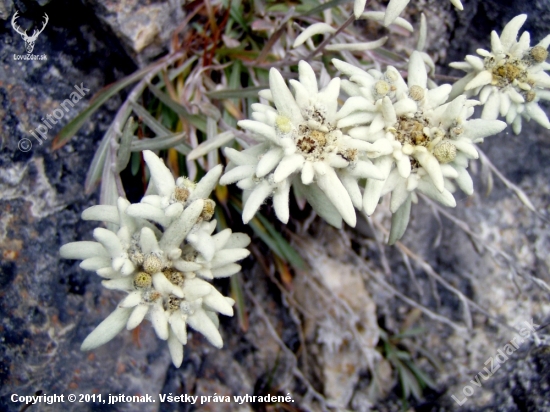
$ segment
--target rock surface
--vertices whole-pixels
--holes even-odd
[[[107,394],[279,395],[294,394],[293,410],[321,410],[321,406],[367,411],[373,403],[378,411],[396,411],[402,409],[395,370],[373,350],[379,339],[376,323],[394,335],[412,327],[422,327],[422,333],[399,342],[399,347],[411,353],[417,365],[435,380],[435,388],[425,391],[426,399],[410,403],[415,410],[514,411],[550,411],[548,396],[550,373],[548,348],[527,339],[480,388],[470,382],[516,334],[502,324],[518,328],[527,320],[545,326],[550,314],[548,294],[528,279],[534,275],[550,284],[550,234],[548,224],[534,215],[496,179],[490,195],[483,195],[488,183],[478,162],[477,196],[460,198],[456,210],[446,211],[469,224],[469,234],[440,213],[440,224],[430,209],[418,204],[402,244],[409,249],[382,247],[383,255],[367,222],[361,222],[356,230],[335,231],[316,220],[310,229],[302,228],[294,245],[315,270],[305,273],[297,272],[288,285],[279,280],[275,267],[264,268],[257,262],[266,250],[258,246],[257,259],[246,261],[242,278],[249,329],[245,333],[237,318],[220,319],[225,348],[216,350],[197,334],[192,334],[181,369],[173,368],[165,343],[157,340],[148,324],[135,333],[127,332],[90,354],[78,351],[83,338],[117,305],[121,295],[101,288],[99,277],[80,269],[77,262],[59,259],[58,247],[70,241],[91,239],[93,224],[79,220],[82,209],[97,203],[97,194],[83,194],[84,177],[98,143],[121,101],[115,97],[63,148],[52,153],[49,143],[62,125],[75,116],[95,92],[167,49],[168,35],[177,22],[178,2],[130,1],[125,2],[53,0],[44,7],[32,2],[23,12],[37,21],[45,10],[50,17],[49,26],[36,41],[35,54],[46,54],[47,61],[14,61],[13,54],[24,53],[24,43],[10,26],[12,1],[0,1],[0,18],[5,20],[0,41],[0,128],[2,135],[0,158],[0,316],[0,410],[20,411],[23,405],[10,402],[10,394]],[[426,8],[431,36],[428,52],[437,57],[440,73],[454,75],[444,65],[487,45],[491,28],[500,31],[505,23],[521,11],[531,15],[525,27],[536,41],[547,34],[550,6],[546,1],[523,2],[487,0],[464,0],[465,12],[455,13],[448,1],[420,0],[411,2],[409,19],[418,21],[420,11]],[[507,133],[488,139],[481,147],[496,167],[530,196],[537,209],[549,215],[550,132],[530,122],[520,136]],[[82,83],[90,92],[54,126],[41,146],[29,133]],[[139,404],[142,411],[264,411],[266,404],[207,403],[200,405],[162,403]],[[109,404],[65,403],[62,410],[136,411],[130,403]],[[403,300],[403,295],[453,322],[435,320]],[[379,226],[388,228],[388,216],[382,208],[371,222],[380,234]],[[450,396],[463,399],[466,384],[474,391],[460,409]],[[472,329],[465,329],[465,298],[470,299]],[[443,286],[425,273],[427,263],[451,288]],[[368,362],[374,362],[382,386],[376,389]],[[17,146],[26,137],[33,147],[24,153]],[[41,405],[37,410],[60,410],[59,405]],[[63,21],[58,17],[69,10],[73,18]],[[227,295],[229,282],[217,283]],[[345,323],[353,318],[355,331]]]
[[[183,20],[184,16],[181,0],[164,1],[136,0],[112,1],[96,0],[86,0],[92,11],[112,32],[118,38],[129,55],[138,63],[144,63],[168,51],[168,45],[173,31]]]

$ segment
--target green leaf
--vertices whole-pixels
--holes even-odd
[[[392,340],[397,340],[409,337],[412,337],[420,335],[426,332],[427,331],[423,328],[419,327],[415,328],[410,328],[403,332],[398,334],[392,335]]]
[[[428,386],[432,389],[436,389],[438,387],[437,386],[433,380],[426,374],[413,363],[415,362],[407,362],[407,364],[409,368],[416,376],[421,386],[424,387]]]
[[[167,94],[161,90],[156,86],[152,84],[148,84],[149,89],[162,103],[168,107],[177,114],[181,116],[198,129],[204,133],[206,133],[206,124],[205,120],[198,116],[190,114],[184,106],[175,101]]]
[[[100,190],[100,204],[106,205],[110,205],[117,206],[117,200],[120,195],[117,188],[116,177],[114,172],[111,167],[104,167],[101,179],[102,182]],[[110,159],[112,152],[113,148],[108,146],[107,148],[106,157]],[[110,223],[112,224],[108,224],[108,230],[116,230],[117,225]]]
[[[232,2],[231,8],[230,11],[230,15],[241,27],[242,28],[248,31],[248,25],[242,14],[242,9],[240,4],[241,2],[239,1],[237,2]]]
[[[325,220],[326,222],[339,229],[342,227],[342,217],[332,203],[321,189],[316,185],[303,185],[300,178],[295,178],[292,183],[295,195],[299,198],[305,198],[319,216]]]
[[[390,234],[388,244],[392,245],[403,236],[405,232],[409,222],[411,206],[411,196],[410,194],[404,202],[392,216]]]
[[[266,84],[265,86],[251,87],[231,89],[230,88],[204,93],[209,97],[213,99],[220,99],[218,100],[227,99],[236,99],[252,97],[257,97],[259,91],[270,88]]]
[[[110,98],[129,85],[139,80],[149,73],[153,69],[149,66],[148,66],[112,84],[105,87],[93,96],[88,107],[81,112],[60,131],[53,141],[52,146],[54,150],[58,149],[68,142],[69,139],[73,137],[94,112]]]
[[[249,325],[245,302],[244,296],[242,288],[241,272],[231,276],[230,284],[231,288],[231,295],[235,301],[236,305],[236,310],[238,319],[242,330],[246,332],[248,329]]]
[[[141,164],[141,154],[139,153],[133,152],[131,155],[131,172],[132,176],[136,176],[138,174]]]
[[[296,251],[287,241],[264,216],[260,212],[256,215],[258,219],[261,223],[267,230],[272,237],[276,242],[280,249],[284,259],[289,263],[296,268],[300,269],[304,269],[306,265],[302,258]]]
[[[286,261],[286,259],[284,255],[275,239],[272,238],[267,231],[261,224],[257,218],[253,218],[249,223],[250,226],[258,237],[268,246],[270,250],[282,259]],[[241,211],[238,212],[242,213]]]
[[[145,150],[163,150],[175,147],[177,145],[184,145],[186,151],[191,151],[191,147],[184,143],[183,142],[186,136],[186,132],[180,132],[180,133],[165,135],[167,136],[160,136],[153,138],[133,139],[131,147],[132,152],[139,152]]]
[[[142,106],[134,102],[130,102],[132,109],[139,117],[145,124],[148,127],[157,135],[164,136],[171,134],[171,131],[163,125],[154,117]]]
[[[396,350],[395,353],[396,357],[401,360],[411,360],[411,356],[409,352],[404,351],[400,350]]]
[[[191,151],[191,147],[184,143],[172,147],[181,154],[185,156]]]
[[[188,160],[195,160],[200,157],[205,155],[210,152],[219,148],[224,145],[226,145],[230,142],[235,138],[234,134],[230,131],[226,131],[216,135],[214,138],[204,141],[196,147],[189,153]]]
[[[417,401],[422,398],[422,389],[415,375],[406,367],[403,365],[399,369],[399,373],[405,400],[411,393]]]
[[[263,226],[261,222],[255,217],[248,223],[256,235],[268,246],[271,251],[283,260],[287,261],[285,256],[278,243],[270,234],[267,229]],[[240,214],[242,214],[242,208],[235,199],[231,199],[230,202],[231,206]]]
[[[133,135],[137,126],[134,123],[133,117],[129,117],[124,128],[119,147],[117,153],[117,159],[116,170],[118,174],[125,169],[128,164],[130,160],[131,154],[131,148]]]
[[[175,79],[177,77],[182,74],[196,61],[198,57],[197,56],[193,56],[187,60],[180,66],[174,69],[169,70],[169,76],[168,76],[171,81]]]
[[[91,193],[95,187],[96,183],[100,179],[102,175],[106,157],[107,150],[110,140],[110,134],[106,133],[103,138],[98,148],[95,153],[90,166],[87,173],[85,184],[85,193]]]

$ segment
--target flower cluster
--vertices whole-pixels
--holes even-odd
[[[456,185],[469,195],[473,192],[473,182],[467,171],[469,159],[477,158],[478,154],[474,144],[505,129],[506,123],[496,120],[469,120],[478,102],[461,96],[447,104],[451,86],[446,84],[429,90],[427,72],[422,53],[414,52],[410,59],[407,83],[395,68],[390,66],[384,73],[373,69],[367,72],[343,61],[333,60],[334,66],[351,80],[332,79],[323,91],[318,91],[315,75],[308,63],[300,62],[299,81],[289,80],[295,91],[294,97],[275,68],[270,71],[270,90],[261,92],[261,96],[274,103],[275,108],[267,104],[253,104],[253,120],[239,121],[239,126],[254,133],[260,143],[241,152],[228,148],[225,153],[231,161],[230,168],[220,180],[222,184],[237,182],[239,187],[245,190],[244,222],[249,221],[267,197],[272,195],[276,214],[285,224],[288,219],[288,195],[290,185],[294,185],[297,194],[306,198],[315,210],[331,224],[339,223],[340,215],[350,226],[356,224],[354,207],[371,215],[384,194],[391,193],[391,210],[394,215],[390,243],[401,237],[408,223],[411,202],[416,200],[415,190],[419,191],[447,206],[454,207],[456,203],[452,194]],[[340,84],[349,97],[338,111],[337,103]],[[360,185],[364,178],[366,182],[362,195]]]
[[[355,226],[356,218],[354,207],[361,207],[361,193],[357,182],[359,178],[382,179],[382,175],[369,158],[383,154],[392,148],[385,144],[372,144],[362,140],[352,138],[337,126],[338,97],[340,93],[340,78],[332,79],[324,89],[319,90],[316,77],[310,65],[302,60],[299,64],[299,80],[289,80],[296,94],[291,93],[282,76],[276,69],[271,69],[269,76],[270,89],[259,92],[266,102],[253,104],[252,120],[242,120],[237,125],[253,133],[259,144],[240,152],[230,148],[224,151],[231,162],[226,172],[220,180],[220,184],[229,184],[237,182],[239,187],[245,191],[244,222],[250,221],[266,198],[272,196],[276,215],[285,224],[289,218],[289,191],[292,184],[299,197],[304,197],[321,216],[335,226],[340,227],[342,218],[351,226]],[[267,103],[273,101],[274,107]]]
[[[387,7],[385,14],[384,21],[384,25],[388,26],[397,19],[397,18],[405,8],[410,1],[411,0],[390,0]],[[354,14],[357,19],[363,12],[366,6],[367,0],[354,0]],[[463,6],[460,0],[450,0],[453,5],[459,10],[463,11]]]
[[[521,133],[522,116],[528,120],[533,119],[546,128],[550,128],[550,123],[547,116],[537,103],[541,99],[550,100],[550,76],[544,71],[550,69],[550,64],[546,62],[548,55],[547,49],[550,44],[550,35],[546,37],[534,47],[530,47],[530,36],[528,32],[523,32],[518,41],[518,32],[526,20],[527,16],[523,14],[512,19],[504,28],[500,37],[494,30],[491,34],[491,51],[478,48],[477,52],[482,58],[468,54],[464,62],[451,63],[451,67],[465,71],[469,73],[454,85],[453,95],[461,94],[465,92],[467,96],[478,96],[484,107],[481,117],[485,119],[496,119],[499,115],[505,118],[507,123],[512,125],[515,134]]]
[[[150,320],[158,337],[167,341],[174,366],[180,367],[183,357],[183,346],[187,341],[187,325],[203,334],[218,349],[223,343],[218,328],[218,313],[232,317],[234,300],[221,295],[206,279],[231,276],[242,269],[236,262],[248,256],[249,252],[244,248],[251,242],[247,235],[226,229],[213,235],[217,223],[213,219],[215,203],[208,198],[223,171],[220,165],[210,170],[197,185],[182,176],[175,181],[170,171],[152,151],[144,151],[143,155],[151,173],[151,183],[145,197],[137,205],[119,197],[117,206],[94,206],[84,211],[82,217],[86,220],[104,221],[115,226],[116,230],[97,228],[93,234],[96,242],[84,241],[66,244],[60,249],[61,256],[68,259],[82,259],[81,268],[94,271],[105,279],[102,283],[106,288],[124,291],[128,294],[117,307],[83,342],[81,350],[91,350],[109,341],[125,328],[134,329],[145,319]]]
[[[363,197],[363,209],[369,215],[373,213],[381,196],[391,192],[392,231],[390,235],[390,244],[401,237],[408,223],[411,201],[416,201],[416,190],[449,207],[457,205],[452,194],[455,190],[455,184],[468,194],[473,194],[473,182],[467,171],[469,159],[477,158],[478,154],[474,144],[483,141],[483,138],[500,132],[506,127],[506,123],[496,120],[469,120],[478,102],[460,96],[447,104],[451,85],[442,85],[429,90],[426,67],[421,52],[414,52],[410,58],[407,84],[396,69],[390,66],[384,73],[373,69],[367,73],[339,60],[333,60],[334,65],[352,81],[346,84],[346,91],[351,95],[340,111],[339,127],[347,127],[349,136],[376,144],[383,142],[392,148],[391,152],[375,159],[374,163],[384,176],[381,180],[367,179]]]

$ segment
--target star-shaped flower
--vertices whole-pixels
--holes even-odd
[[[347,100],[340,112],[338,127],[352,127],[347,133],[353,138],[362,139],[391,149],[373,161],[385,177],[381,180],[367,179],[363,197],[364,211],[369,215],[373,213],[381,196],[392,193],[390,208],[394,215],[390,243],[401,237],[408,223],[411,201],[416,199],[415,193],[416,189],[446,206],[455,207],[453,181],[468,194],[473,193],[473,183],[466,170],[469,159],[479,157],[474,144],[481,141],[485,137],[497,133],[504,129],[506,124],[497,120],[470,120],[477,102],[461,96],[449,103],[445,103],[451,89],[450,84],[428,89],[427,71],[421,54],[415,51],[410,58],[407,84],[402,78],[398,71],[391,67],[384,73],[372,70],[367,73],[336,59],[334,63],[339,70],[348,75],[354,84],[349,85],[348,90],[354,95]]]
[[[387,27],[395,21],[411,0],[390,0],[386,9],[384,21],[384,25]],[[364,11],[367,0],[354,0],[354,16],[358,19]],[[463,11],[463,6],[460,0],[450,0],[453,5],[459,10]]]
[[[550,44],[550,35],[546,37],[534,47],[530,46],[530,33],[525,32],[517,39],[519,31],[528,17],[524,14],[515,17],[505,26],[500,37],[494,30],[491,34],[491,51],[478,48],[477,52],[481,57],[467,55],[464,62],[451,63],[451,67],[468,72],[468,74],[454,85],[452,96],[457,96],[465,91],[468,96],[479,96],[480,101],[484,106],[481,118],[495,120],[499,115],[505,118],[507,123],[512,125],[515,134],[521,133],[522,116],[528,120],[533,119],[546,128],[550,128],[550,123],[547,116],[537,103],[541,99],[550,100],[550,77],[545,71],[550,70],[550,64],[546,62],[548,55],[547,49]]]
[[[217,348],[223,344],[218,328],[217,312],[232,317],[234,300],[221,295],[212,285],[198,277],[209,279],[229,276],[240,271],[241,267],[235,263],[249,255],[245,248],[250,241],[247,235],[226,230],[212,236],[217,223],[213,219],[215,203],[207,198],[214,188],[221,173],[221,167],[214,168],[196,185],[184,178],[174,179],[169,170],[159,158],[148,150],[143,155],[151,173],[150,194],[138,204],[130,205],[127,200],[119,198],[117,206],[95,206],[83,212],[83,219],[105,221],[117,226],[116,232],[101,228],[94,229],[95,242],[75,242],[64,245],[60,251],[62,257],[70,259],[82,259],[81,268],[95,271],[105,279],[102,283],[106,288],[124,291],[128,294],[119,305],[83,342],[81,350],[91,350],[109,341],[124,328],[133,329],[145,319],[150,320],[158,337],[167,341],[174,365],[179,366],[183,358],[183,346],[187,341],[186,324],[200,332]],[[150,220],[162,226],[160,231]]]
[[[288,201],[290,186],[294,185],[299,195],[304,196],[316,211],[330,223],[339,227],[343,218],[350,226],[355,226],[356,218],[354,207],[361,207],[361,196],[357,180],[361,178],[381,179],[382,175],[367,156],[377,149],[370,143],[350,137],[337,126],[337,114],[340,79],[335,77],[323,89],[319,90],[316,77],[310,65],[302,60],[299,64],[299,80],[290,80],[294,94],[288,88],[281,74],[272,68],[269,75],[270,89],[260,92],[260,96],[273,103],[275,107],[261,103],[253,104],[252,120],[239,121],[238,125],[252,133],[258,144],[241,152],[226,148],[225,153],[232,163],[220,181],[221,185],[238,182],[238,186],[245,191],[245,204],[243,212],[243,220],[246,224],[254,215],[266,198],[272,196],[276,215],[285,224],[289,217]]]

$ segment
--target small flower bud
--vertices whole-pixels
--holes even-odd
[[[142,296],[143,302],[150,304],[153,303],[159,299],[163,297],[162,296],[158,291],[154,290],[149,290],[151,291],[146,291]]]
[[[184,277],[182,273],[170,268],[170,269],[165,270],[163,273],[170,282],[178,286],[182,286],[184,282]]]
[[[183,300],[179,298],[174,295],[170,295],[166,303],[166,310],[171,311],[175,311],[179,309],[180,309],[180,305],[182,301]]]
[[[156,256],[152,254],[149,254],[145,259],[143,265],[144,271],[152,275],[161,271],[163,266],[161,260]]]
[[[190,193],[188,189],[180,187],[176,187],[175,189],[174,196],[177,201],[180,202],[185,203],[188,198]]]
[[[386,79],[391,83],[393,83],[397,81],[400,77],[399,73],[394,69],[388,69],[385,74]]]
[[[530,53],[533,60],[539,63],[545,62],[548,56],[548,52],[544,47],[540,46],[536,46],[531,49]]]
[[[374,87],[375,89],[376,94],[380,96],[384,96],[388,94],[389,93],[391,89],[390,84],[382,80],[376,82]]]
[[[460,126],[457,126],[453,128],[450,130],[452,138],[456,138],[464,133],[464,129]]]
[[[135,276],[134,281],[134,285],[136,289],[146,289],[152,286],[152,278],[150,274],[144,272],[140,272]]]
[[[534,101],[536,97],[536,94],[532,89],[525,94],[525,100],[526,102],[530,102]]]
[[[201,218],[206,221],[210,221],[212,218],[214,214],[216,204],[213,200],[209,199],[205,199],[204,201],[204,205],[203,210],[201,214]]]
[[[446,140],[437,144],[434,149],[433,153],[434,155],[440,163],[448,163],[452,161],[456,158],[456,146],[451,142]]]
[[[410,87],[409,91],[409,95],[413,101],[419,101],[423,99],[424,97],[424,90],[421,86],[414,85]]]
[[[139,251],[134,251],[136,252],[131,253],[129,257],[133,264],[138,265],[138,266],[143,264],[144,260],[144,258],[143,254]]]
[[[289,133],[292,129],[292,123],[290,119],[288,117],[284,116],[277,116],[276,121],[276,125],[279,130],[283,133]]]

